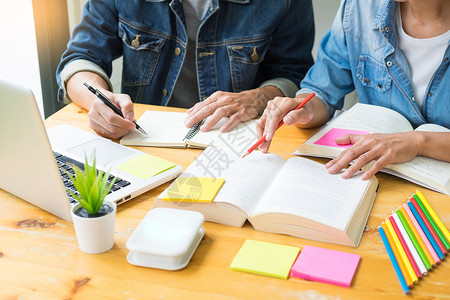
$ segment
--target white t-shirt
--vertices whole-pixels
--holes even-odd
[[[397,9],[397,24],[399,40],[398,46],[405,56],[411,72],[412,78],[412,85],[414,93],[414,98],[420,109],[422,109],[423,103],[427,92],[428,85],[437,69],[442,62],[450,37],[450,30],[436,37],[421,39],[414,38],[405,33],[403,29],[402,24],[400,9]]]

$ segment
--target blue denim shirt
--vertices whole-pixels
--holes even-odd
[[[274,78],[285,78],[298,85],[313,62],[311,50],[314,39],[314,24],[311,0],[213,0],[199,28],[196,48],[199,100],[206,98],[217,90],[233,92],[238,92],[258,87],[261,83]],[[134,102],[162,105],[167,104],[180,71],[185,55],[187,39],[185,20],[181,0],[162,1],[158,0],[107,0],[97,1],[91,0],[84,6],[82,22],[75,28],[71,39],[58,67],[56,76],[60,89],[59,100],[65,85],[61,82],[60,74],[66,65],[75,60],[87,60],[96,64],[110,77],[112,70],[112,61],[123,55],[122,92],[128,94]]]
[[[392,0],[343,0],[331,29],[326,35],[321,42],[316,63],[310,70],[301,84],[301,89],[298,93],[307,93],[313,91],[326,103],[331,117],[336,109],[342,109],[344,96],[356,89],[357,94],[360,102],[387,107],[399,112],[409,120],[414,127],[427,123],[434,123],[450,128],[450,72],[448,71],[450,50],[448,46],[440,65],[429,83],[422,110],[415,104],[410,70],[403,54],[398,48],[398,36],[396,28],[395,16],[397,3]]]

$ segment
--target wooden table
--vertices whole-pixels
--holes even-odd
[[[118,207],[114,248],[108,252],[96,255],[85,254],[79,250],[72,224],[62,220],[11,195],[0,189],[0,299],[250,299],[396,299],[405,297],[377,230],[377,226],[394,208],[398,206],[418,187],[441,218],[446,227],[450,229],[450,197],[419,187],[414,184],[386,174],[378,174],[380,186],[374,205],[359,247],[355,248],[311,241],[289,236],[259,232],[246,223],[243,228],[236,228],[205,222],[204,226],[206,233],[187,268],[177,271],[167,271],[133,266],[126,261],[126,241],[141,220],[151,208],[155,198],[168,184],[163,185],[136,198]],[[311,245],[360,254],[361,260],[350,288],[292,278],[285,280],[232,271],[229,267],[232,260],[246,239],[252,239],[300,247]],[[412,289],[412,298],[450,298],[450,262],[445,261],[436,268]],[[298,146],[313,134],[315,130],[304,130],[291,126],[284,126],[277,133],[270,150],[287,159]],[[47,128],[64,122],[89,131],[86,112],[72,103],[46,120]],[[138,147],[138,149],[161,157],[186,167],[200,154],[199,150]],[[136,118],[148,109],[167,109],[136,104]]]

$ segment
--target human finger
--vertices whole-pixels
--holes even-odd
[[[208,131],[216,125],[222,118],[227,117],[228,117],[230,113],[228,107],[224,106],[225,107],[220,107],[216,109],[212,115],[207,118],[205,122],[200,128],[200,130],[204,132]]]

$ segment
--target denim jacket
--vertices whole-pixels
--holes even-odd
[[[400,113],[408,119],[414,127],[427,123],[434,123],[450,128],[450,72],[448,71],[450,50],[448,46],[440,64],[429,83],[422,110],[415,104],[413,89],[411,85],[411,74],[406,59],[398,47],[398,36],[396,27],[395,16],[397,3],[392,0],[343,0],[331,29],[322,40],[316,63],[310,70],[301,84],[301,90],[297,93],[307,93],[313,91],[322,99],[327,106],[331,116],[336,109],[342,109],[344,96],[356,89],[360,102],[387,107]]]
[[[199,100],[206,98],[217,90],[239,92],[257,87],[263,83],[275,78],[285,78],[298,85],[313,62],[311,50],[314,39],[314,24],[311,0],[213,0],[199,28],[196,48]],[[64,82],[61,82],[60,75],[65,66],[75,60],[87,60],[100,67],[108,77],[112,74],[112,60],[123,55],[122,92],[128,94],[135,102],[160,105],[167,105],[185,57],[187,38],[184,13],[181,0],[164,1],[160,0],[91,0],[84,6],[82,22],[74,29],[72,37],[58,67],[56,77],[60,87],[59,100],[64,93]]]

